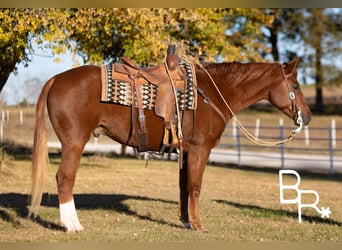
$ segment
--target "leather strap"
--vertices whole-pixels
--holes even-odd
[[[138,118],[140,129],[138,141],[138,150],[139,152],[143,152],[148,150],[148,140],[146,124],[146,118],[144,114],[143,103],[141,91],[140,84],[137,84],[136,80],[139,78],[139,74],[135,75],[131,75],[129,76],[132,80],[134,84],[135,93],[136,95],[136,99],[138,110]],[[132,105],[132,109],[133,107],[135,105]]]
[[[211,101],[209,97],[206,96],[201,88],[197,88],[197,92],[203,97],[205,103],[211,106],[222,119],[226,125],[228,122],[228,121],[224,115],[223,114],[221,110]]]

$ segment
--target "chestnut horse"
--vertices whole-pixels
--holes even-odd
[[[185,227],[204,230],[199,214],[199,200],[203,174],[211,149],[217,145],[224,130],[232,115],[223,101],[222,96],[229,104],[232,112],[236,113],[241,110],[260,100],[267,100],[276,107],[296,122],[299,110],[301,110],[303,125],[309,124],[311,114],[297,81],[297,74],[296,69],[297,59],[287,64],[269,63],[223,63],[211,64],[205,67],[206,71],[197,65],[196,72],[198,91],[197,110],[184,111],[182,117],[183,149],[183,161],[180,170],[179,185],[180,191],[179,216]],[[44,116],[45,105],[47,107],[51,123],[62,145],[61,161],[56,175],[60,216],[61,223],[66,227],[67,231],[78,231],[83,229],[77,216],[73,196],[73,188],[82,152],[92,133],[95,129],[108,136],[117,142],[138,148],[138,140],[137,136],[130,137],[131,117],[131,107],[100,102],[101,88],[101,79],[100,66],[82,66],[59,74],[51,78],[42,89],[36,108],[36,120],[33,151],[31,201],[29,214],[35,216],[41,201],[44,176],[44,169],[48,161],[48,153],[46,143],[46,128]],[[154,110],[145,110],[146,120],[146,125],[148,132],[149,151],[159,151],[162,145],[163,133],[163,119],[155,115]],[[211,75],[213,82],[207,73]],[[138,123],[134,127],[138,129]]]

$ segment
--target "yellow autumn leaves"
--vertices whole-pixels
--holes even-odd
[[[268,50],[254,37],[260,35],[260,27],[268,22],[263,12],[258,9],[178,9],[174,8],[104,9],[100,8],[74,9],[0,9],[0,46],[1,52],[2,62],[9,58],[20,61],[32,52],[31,48],[38,45],[48,47],[56,54],[64,53],[68,49],[82,56],[86,62],[100,64],[106,61],[117,60],[120,56],[125,55],[135,60],[142,66],[146,66],[158,63],[165,57],[166,50],[168,43],[177,43],[190,56],[207,61],[213,61],[219,56],[224,60],[241,60],[245,61],[252,60],[261,60],[259,50]]]

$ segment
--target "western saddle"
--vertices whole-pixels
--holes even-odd
[[[132,120],[131,137],[132,135],[136,117],[134,105],[138,108],[138,115],[139,127],[140,129],[138,139],[139,140],[138,151],[143,152],[148,150],[148,134],[146,126],[146,118],[144,114],[142,91],[141,86],[147,83],[150,83],[158,86],[158,90],[155,102],[155,113],[164,119],[164,128],[163,147],[179,147],[179,136],[177,136],[175,120],[180,119],[179,114],[175,116],[177,109],[177,95],[176,90],[185,90],[187,76],[184,68],[180,66],[180,59],[175,52],[175,45],[170,45],[167,51],[167,55],[165,63],[152,67],[144,69],[140,68],[134,61],[126,57],[122,57],[121,59],[123,63],[114,63],[112,70],[112,79],[119,79],[130,84],[132,92]],[[178,127],[179,131],[182,128]]]

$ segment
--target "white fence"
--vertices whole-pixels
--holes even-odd
[[[334,119],[332,119],[329,126],[321,127],[304,127],[302,132],[290,143],[283,144],[275,148],[270,149],[256,145],[251,142],[241,133],[239,128],[232,122],[227,126],[226,130],[221,139],[221,143],[216,148],[216,156],[225,154],[225,155],[235,159],[235,163],[239,165],[251,158],[250,163],[257,161],[266,161],[272,159],[273,162],[277,162],[281,169],[286,168],[290,162],[301,161],[303,166],[308,165],[305,163],[315,161],[317,165],[323,166],[332,174],[336,172],[336,167],[342,168],[342,128],[338,127]],[[256,119],[254,125],[245,125],[245,127],[257,137],[263,140],[280,140],[284,139],[286,133],[292,131],[293,127],[285,127],[282,120],[279,121],[279,126],[261,126],[261,119]],[[18,110],[11,112],[5,109],[0,111],[0,141],[4,140],[4,124],[11,123],[26,129],[24,122],[25,115],[22,110]],[[30,119],[27,116],[25,121],[32,120],[32,113]],[[221,161],[231,160],[225,157]]]
[[[342,128],[337,128],[335,120],[331,120],[330,126],[324,127],[305,127],[301,133],[301,135],[296,137],[293,142],[279,145],[277,148],[272,150],[272,153],[259,153],[267,151],[267,148],[256,145],[249,141],[240,131],[239,127],[232,123],[227,126],[227,132],[224,133],[222,137],[221,142],[218,146],[219,149],[230,149],[231,154],[237,157],[237,164],[241,164],[242,157],[247,157],[252,155],[259,158],[261,160],[271,157],[279,161],[281,169],[285,169],[286,161],[302,161],[304,162],[310,160],[321,161],[329,165],[329,173],[333,174],[335,171],[335,166],[342,164],[342,149],[338,146],[342,144]],[[256,119],[255,125],[251,126],[244,126],[250,131],[254,131],[254,136],[263,140],[271,140],[275,141],[285,139],[285,131],[290,131],[294,128],[285,127],[281,119],[278,126],[260,126],[260,120]],[[266,131],[265,135],[260,135],[260,131]],[[318,158],[317,155],[323,156]]]
[[[9,110],[7,109],[8,110],[3,110],[1,111],[0,128],[0,141],[3,141],[4,137],[4,122],[9,121],[11,118],[11,114]],[[18,116],[16,118],[12,117],[12,119],[18,119],[20,125],[23,126],[24,122],[24,115],[22,110],[19,110],[19,114],[15,114]]]

